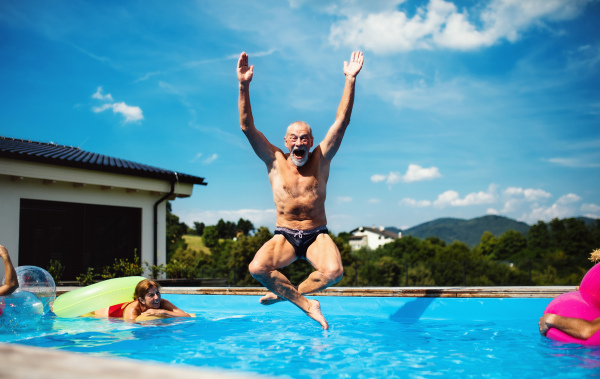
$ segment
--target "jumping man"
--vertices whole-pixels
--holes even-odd
[[[353,52],[349,63],[344,61],[345,86],[341,101],[337,110],[336,118],[323,141],[311,152],[314,140],[310,126],[306,122],[298,121],[288,126],[283,142],[290,153],[285,153],[279,148],[270,143],[255,126],[250,105],[249,86],[253,76],[253,65],[249,66],[247,53],[241,53],[237,67],[237,75],[239,82],[239,103],[240,125],[256,154],[266,165],[277,212],[275,236],[259,249],[249,267],[250,274],[272,292],[260,299],[261,303],[266,305],[285,300],[292,302],[327,330],[328,324],[323,315],[318,300],[308,300],[303,294],[318,292],[340,281],[344,272],[339,251],[328,233],[325,209],[326,189],[331,161],[338,150],[350,120],[354,99],[356,78],[362,67],[364,58],[362,52]],[[307,260],[316,270],[306,280],[296,287],[277,270],[290,264],[299,258]]]

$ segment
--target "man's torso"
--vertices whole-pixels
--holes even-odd
[[[277,152],[275,161],[269,173],[277,214],[276,226],[301,230],[311,229],[327,224],[324,205],[326,196],[326,188],[329,172],[329,163],[322,158],[319,146],[311,154],[306,164],[301,167],[297,167],[288,160],[289,153]]]

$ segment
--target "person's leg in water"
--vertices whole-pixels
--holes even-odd
[[[318,292],[338,282],[343,277],[343,267],[339,250],[331,238],[328,234],[320,234],[312,244],[308,248],[306,259],[311,263],[316,270],[310,274],[308,278],[297,287],[298,292],[303,295]],[[269,305],[286,299],[277,296],[273,293],[269,293],[260,299],[260,302],[265,305]]]
[[[308,316],[316,321],[321,325],[323,329],[328,329],[328,324],[321,312],[320,307],[320,303],[316,300],[308,299],[302,295],[278,269],[287,266],[297,259],[294,249],[290,243],[281,235],[275,235],[272,239],[264,244],[256,254],[249,266],[249,270],[252,276],[260,282],[268,289],[276,295],[291,302],[305,312]]]

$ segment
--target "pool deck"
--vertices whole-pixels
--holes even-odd
[[[10,344],[0,344],[0,379],[30,379],[34,378],[55,379],[104,379],[108,378],[129,379],[146,379],[150,378],[173,379],[217,379],[267,378],[266,376],[222,370],[211,370],[207,369],[155,363],[125,359],[96,357],[84,354]]]
[[[27,378],[72,379],[128,378],[132,379],[153,377],[185,379],[190,378],[204,379],[209,378],[227,379],[232,378],[266,378],[261,375],[214,370],[135,361],[124,359],[95,357],[83,354],[11,344],[0,344],[0,378],[23,379]],[[563,293],[575,290],[575,286],[546,286],[540,287],[526,286],[524,287],[334,287],[312,295],[319,296],[386,297],[433,297],[456,298],[553,298]],[[162,294],[232,295],[260,296],[267,293],[267,289],[260,287],[162,287]],[[57,287],[57,295],[62,294],[81,287]]]
[[[508,286],[506,287],[332,287],[318,293],[308,295],[313,296],[341,296],[364,297],[445,297],[468,298],[553,298],[563,293],[575,290],[575,286]],[[263,287],[162,287],[162,294],[226,295],[238,295],[261,296],[266,294],[267,290]],[[57,295],[76,289],[81,287],[57,287]]]

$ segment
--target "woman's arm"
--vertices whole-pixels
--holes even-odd
[[[173,304],[167,300],[161,299],[160,309],[149,309],[141,313],[141,316],[151,316],[172,317],[191,317],[191,315],[178,308]]]

